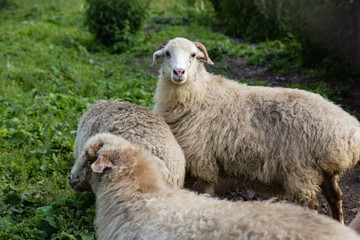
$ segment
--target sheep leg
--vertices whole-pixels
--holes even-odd
[[[292,176],[293,178],[298,180],[294,183],[293,181],[284,181],[284,185],[283,185],[285,193],[287,193],[287,197],[291,198],[300,205],[301,205],[317,212],[319,208],[319,203],[316,194],[317,187],[313,185],[311,179],[307,178],[312,175],[310,173],[308,174],[304,174],[303,176],[299,175]],[[292,179],[289,175],[287,179]]]
[[[330,210],[332,218],[333,218],[344,224],[343,212],[342,205],[342,193],[338,185],[338,175],[331,175],[327,173],[323,173],[324,179],[320,187],[322,191],[322,193],[326,199],[328,203]]]
[[[204,182],[204,192],[210,195],[211,197],[215,197],[216,196],[215,191],[215,185],[214,183],[210,183]]]
[[[316,195],[316,192],[313,192],[311,196],[311,201],[308,205],[308,207],[311,209],[315,209],[313,210],[318,211],[319,207],[319,203]]]
[[[317,211],[318,211],[319,205],[319,204],[318,200],[316,196],[316,192],[314,191],[310,192],[308,192],[306,193],[302,192],[297,194],[295,194],[295,201],[301,204],[302,205],[307,207],[312,210]]]

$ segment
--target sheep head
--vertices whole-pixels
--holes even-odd
[[[92,137],[86,142],[83,156],[73,167],[69,176],[69,184],[75,192],[88,191],[92,191],[96,193],[100,185],[109,184],[120,186],[123,185],[138,185],[137,187],[140,192],[144,192],[149,191],[163,187],[165,183],[158,168],[157,162],[149,155],[123,138],[109,133],[101,133]],[[133,180],[138,178],[138,181]]]
[[[90,181],[92,177],[92,172],[88,165],[89,161],[88,156],[87,158],[86,154],[81,154],[81,155],[71,170],[71,171],[68,177],[68,182],[70,186],[75,192],[79,193],[85,191],[93,192],[90,185]]]
[[[172,83],[179,85],[186,82],[190,73],[195,72],[196,68],[200,61],[210,64],[214,64],[210,59],[206,49],[204,45],[199,42],[192,42],[187,39],[183,38],[176,38],[171,40],[162,42],[156,50],[153,56],[153,64],[155,64],[161,57],[165,57],[163,70],[167,72],[164,73],[170,75]]]
[[[124,139],[108,133],[102,133],[96,135],[88,140],[85,145],[84,152],[77,161],[73,167],[69,175],[69,184],[75,192],[92,191],[91,184],[99,180],[99,176],[95,174],[101,174],[107,169],[114,167],[113,159],[117,159],[119,152],[125,147],[131,146],[129,142]]]

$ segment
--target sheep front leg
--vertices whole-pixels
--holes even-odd
[[[342,205],[342,193],[338,185],[338,181],[339,177],[338,175],[331,175],[327,173],[323,173],[324,179],[320,187],[322,191],[322,193],[326,199],[328,203],[332,217],[337,220],[343,224],[344,224],[343,212]]]
[[[211,195],[209,196],[214,197],[216,196],[215,189],[215,183],[212,183],[204,182],[204,191],[205,193]]]
[[[317,212],[319,208],[319,204],[318,200],[316,196],[316,192],[314,191],[305,191],[307,192],[300,191],[294,195],[294,200],[303,206],[308,207],[308,208]]]
[[[284,181],[284,190],[286,194],[287,192],[287,197],[291,198],[301,205],[317,212],[319,208],[319,203],[316,194],[316,190],[318,190],[318,188],[313,182],[314,180],[310,176],[314,176],[313,172],[307,172],[307,174],[300,175],[294,171],[294,172],[297,175],[293,176],[287,176],[287,179],[296,179],[295,181],[291,181],[291,180]]]
[[[216,187],[215,183],[213,183],[198,179],[192,176],[188,173],[185,181],[184,187],[190,189],[199,193],[204,193],[208,194],[213,197],[217,196],[216,195],[216,192],[215,187]]]

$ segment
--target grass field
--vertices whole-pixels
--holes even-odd
[[[77,123],[80,117],[92,103],[99,99],[107,99],[120,98],[150,108],[157,80],[154,74],[156,68],[151,66],[152,54],[159,42],[178,36],[200,41],[207,46],[212,58],[221,64],[223,54],[239,57],[247,57],[256,64],[263,64],[269,54],[273,58],[284,58],[284,46],[279,43],[264,43],[257,46],[237,43],[221,33],[213,31],[206,23],[213,16],[207,5],[196,5],[189,10],[185,1],[171,1],[159,0],[152,3],[149,19],[137,37],[137,44],[123,53],[111,54],[107,49],[95,45],[94,38],[89,32],[84,24],[85,0],[52,0],[10,1],[0,0],[9,4],[0,9],[0,206],[0,239],[94,239],[95,234],[92,223],[95,211],[94,204],[94,195],[85,193],[77,195],[72,192],[67,183],[67,176],[74,162],[72,155]]]

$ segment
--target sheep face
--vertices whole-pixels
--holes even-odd
[[[110,157],[113,159],[117,159],[113,156],[106,156],[96,157],[100,152],[100,150],[103,151],[112,152],[116,154],[116,151],[109,151],[108,148],[116,148],[120,150],[125,146],[130,146],[130,143],[125,140],[126,139],[119,138],[111,134],[103,133],[104,134],[99,134],[89,139],[85,145],[85,152],[74,165],[68,177],[69,179],[69,184],[75,192],[92,191],[92,186],[94,182],[99,182],[100,177],[98,173],[102,173],[105,169],[113,167],[113,163],[110,161]],[[107,148],[102,146],[107,143]]]
[[[157,62],[160,57],[165,57],[163,70],[163,74],[169,77],[174,84],[179,85],[184,84],[188,79],[190,73],[196,72],[196,67],[199,63],[199,61],[203,61],[209,64],[213,64],[209,57],[205,47],[201,43],[197,42],[192,42],[184,38],[176,38],[169,41],[165,41],[160,44],[156,51],[153,55],[153,65]]]
[[[92,175],[91,169],[89,167],[89,163],[88,161],[83,154],[75,164],[71,170],[71,171],[68,177],[70,187],[76,192],[79,193],[85,191],[92,191],[90,184],[90,182]]]

